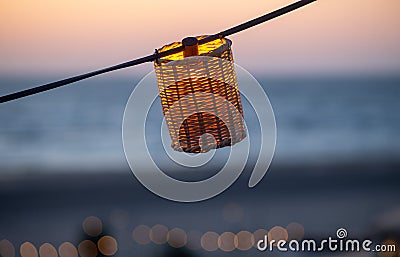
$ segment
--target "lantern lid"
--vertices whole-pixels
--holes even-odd
[[[221,38],[199,45],[198,48],[198,52],[200,56],[219,56],[224,51],[231,46],[232,42],[226,38]],[[172,61],[183,60],[184,56],[183,51],[180,52],[156,59],[156,63],[167,63]],[[164,46],[156,50],[160,53],[182,46],[182,42],[175,42]],[[202,36],[195,37],[199,40],[207,37],[206,35],[202,35]]]

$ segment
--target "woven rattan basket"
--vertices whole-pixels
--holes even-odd
[[[242,107],[231,49],[231,40],[223,38],[196,46],[195,50],[190,53],[191,57],[187,57],[187,52],[184,51],[158,59],[154,62],[160,97],[163,110],[174,150],[192,153],[206,152],[212,149],[233,145],[246,137],[246,129],[244,124]],[[157,52],[161,52],[182,46],[181,41],[164,46]],[[209,137],[203,137],[209,133],[215,138]],[[202,58],[198,56],[206,56],[209,58]],[[201,35],[198,40],[205,38]],[[181,103],[183,98],[186,104]]]

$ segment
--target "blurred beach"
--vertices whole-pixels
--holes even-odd
[[[20,244],[29,240],[37,249],[46,241],[56,248],[65,242],[71,242],[76,248],[85,239],[95,240],[104,235],[112,236],[118,244],[117,256],[219,256],[229,254],[233,256],[261,256],[266,254],[253,249],[227,252],[201,245],[199,237],[210,231],[218,233],[248,231],[252,233],[260,229],[272,230],[278,226],[290,232],[290,223],[305,230],[302,237],[318,239],[336,235],[337,228],[346,227],[351,238],[370,238],[378,243],[387,240],[400,240],[400,189],[399,185],[400,127],[400,77],[392,76],[350,77],[291,77],[287,78],[256,76],[268,95],[276,116],[277,136],[276,153],[269,171],[260,184],[251,190],[246,186],[256,157],[254,149],[245,170],[237,182],[223,194],[203,202],[186,204],[167,201],[153,194],[142,186],[132,174],[126,162],[122,145],[121,132],[123,112],[129,96],[139,79],[129,79],[110,76],[96,78],[35,96],[4,104],[0,107],[0,238],[12,243],[18,257]],[[148,242],[136,234],[139,228],[165,228],[169,230],[180,227],[187,235],[197,233],[198,238],[187,240],[186,246],[179,248],[170,247],[167,239],[156,243],[154,238]],[[47,78],[11,78],[1,77],[0,95],[49,81]],[[248,103],[244,99],[244,114],[252,142],[258,142],[257,122]],[[84,220],[93,216],[102,221],[101,234],[91,238],[85,230]],[[162,120],[161,106],[156,102],[148,122],[151,129]],[[219,168],[211,166],[204,174],[213,174]],[[223,154],[215,157],[217,163],[224,159]],[[199,174],[182,174],[189,179]],[[299,256],[312,255],[305,253],[290,253]],[[284,253],[273,252],[268,255],[281,255]],[[327,252],[323,255],[340,255]],[[159,155],[155,147],[153,155]]]
[[[275,78],[255,76],[269,97],[276,117],[277,133],[277,142],[274,162],[286,164],[301,163],[341,162],[372,163],[398,160],[400,152],[400,117],[397,112],[400,108],[400,77],[391,76],[373,77],[321,77],[309,78],[305,77]],[[126,164],[121,140],[122,120],[125,106],[130,95],[140,78],[122,79],[112,75],[92,79],[55,90],[2,105],[0,111],[0,165],[3,177],[9,169],[13,175],[19,172],[33,170],[47,171],[53,173],[64,169],[93,172],[99,171],[126,168]],[[38,79],[23,79],[1,78],[0,94],[4,94],[52,80],[44,78]],[[159,143],[159,127],[163,118],[160,102],[156,101],[153,105],[146,124],[151,134],[147,139]],[[243,98],[243,105],[246,123],[254,143],[259,141],[258,121],[247,101]]]

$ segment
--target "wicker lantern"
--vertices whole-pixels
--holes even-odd
[[[163,110],[174,150],[192,153],[206,152],[210,149],[233,145],[246,137],[246,133],[241,102],[231,49],[231,41],[225,37],[203,44],[197,42],[206,36],[185,38],[182,42],[176,42],[165,46],[157,50],[160,53],[174,48],[183,46],[183,51],[157,59],[154,62],[160,97]],[[176,108],[170,113],[172,106],[182,99],[187,101],[184,107]],[[185,99],[185,96],[201,93],[210,96],[206,98],[192,97]],[[211,134],[214,139],[208,140],[202,137],[207,134]],[[206,60],[193,56],[207,56]],[[210,112],[200,111],[206,107]],[[226,103],[220,102],[221,97]]]

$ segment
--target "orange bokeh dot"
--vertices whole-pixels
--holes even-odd
[[[65,242],[61,244],[58,249],[59,255],[61,257],[78,257],[78,252],[76,248],[72,243],[68,242]]]
[[[83,229],[86,234],[90,236],[95,237],[101,234],[102,230],[102,221],[97,217],[93,216],[89,216],[83,221],[82,226]]]
[[[289,224],[288,224],[286,228],[288,235],[289,239],[291,240],[295,240],[299,241],[303,239],[304,235],[304,228],[301,224],[294,222]]]
[[[56,257],[58,256],[57,251],[54,246],[48,243],[44,243],[44,244],[40,246],[39,251],[39,253],[40,257]]]
[[[225,232],[221,234],[218,239],[218,246],[221,250],[229,252],[229,251],[233,251],[237,246],[237,239],[235,234],[231,232]]]
[[[167,242],[167,240],[168,228],[162,225],[156,225],[154,226],[153,226],[150,232],[150,238],[154,243],[159,244],[163,244]]]
[[[216,251],[218,248],[218,239],[219,235],[217,233],[209,231],[210,232],[206,232],[201,238],[201,247],[207,251]]]
[[[172,247],[179,248],[185,246],[187,242],[187,236],[185,231],[179,228],[174,228],[168,232],[168,242]]]
[[[151,239],[150,238],[150,228],[147,226],[143,225],[139,225],[133,230],[132,235],[133,239],[138,243],[144,245],[150,243]]]
[[[0,255],[3,257],[15,257],[15,249],[12,243],[9,241],[5,239],[4,239],[0,241]]]
[[[254,238],[253,234],[247,231],[241,231],[236,235],[237,239],[237,248],[244,251],[247,250],[249,250],[254,244]]]
[[[98,248],[101,253],[107,256],[109,256],[113,255],[117,252],[118,248],[118,245],[116,239],[110,236],[103,236],[98,242]]]
[[[98,252],[97,249],[96,244],[93,242],[89,240],[83,240],[78,246],[78,251],[80,256],[83,257],[96,257]]]
[[[38,257],[38,253],[37,250],[33,244],[29,242],[24,242],[20,247],[20,253],[22,257]]]
[[[287,241],[288,239],[288,234],[286,229],[280,226],[274,226],[268,233],[268,241],[271,242],[271,240],[276,240],[271,244],[273,245],[277,245],[278,241],[282,240]]]
[[[259,229],[254,232],[253,231],[254,243],[254,247],[256,247],[258,241],[259,242],[260,240],[264,240],[265,237],[268,233],[268,231],[264,229]]]

